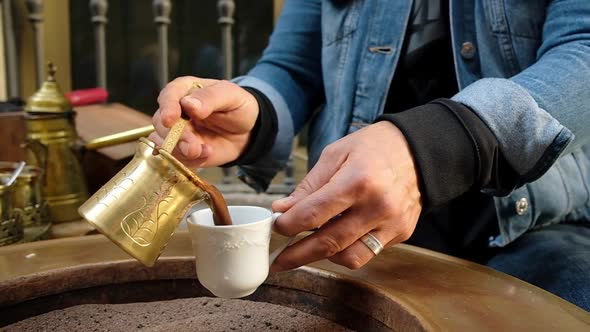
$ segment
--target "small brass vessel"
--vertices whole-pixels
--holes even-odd
[[[21,242],[23,239],[23,226],[21,218],[21,214],[16,211],[13,207],[13,200],[12,193],[16,179],[20,174],[24,168],[25,164],[21,162],[19,163],[14,163],[14,167],[9,170],[0,173],[0,246]]]
[[[126,252],[146,266],[153,266],[186,213],[192,206],[209,198],[209,194],[202,188],[208,188],[206,183],[174,157],[171,154],[179,139],[183,129],[188,120],[181,118],[170,130],[161,147],[157,147],[154,143],[144,138],[140,138],[133,159],[99,190],[90,197],[79,209],[80,214],[91,224]],[[187,93],[189,94],[203,86],[196,81]]]
[[[46,202],[43,200],[41,188],[43,172],[41,168],[34,166],[26,165],[16,180],[11,191],[12,205],[15,212],[19,214],[23,225],[24,237],[24,241],[27,242],[43,239],[47,236],[51,225]],[[8,176],[17,167],[17,163],[13,162],[0,162],[0,177]]]

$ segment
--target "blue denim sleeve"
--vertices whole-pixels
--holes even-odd
[[[294,135],[301,129],[310,116],[312,111],[320,104],[323,98],[323,88],[321,66],[321,0],[293,0],[284,2],[282,13],[271,36],[269,43],[257,65],[245,76],[234,79],[237,84],[256,88],[267,96],[273,105],[277,113],[278,123],[278,132],[276,141],[271,152],[255,163],[247,166],[240,166],[238,174],[241,179],[258,191],[264,191],[278,171],[283,168],[290,154]]]
[[[553,1],[547,7],[542,44],[538,50],[536,63],[510,79],[494,78],[484,78],[470,85],[452,98],[472,108],[489,127],[499,140],[502,151],[511,166],[520,174],[523,183],[534,181],[547,171],[559,156],[570,152],[590,142],[590,90],[588,84],[590,77],[590,2],[586,0],[570,0],[566,1]]]

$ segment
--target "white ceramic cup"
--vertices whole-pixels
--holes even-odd
[[[274,260],[291,242],[293,238],[289,239],[269,255],[269,246],[272,227],[276,219],[281,213],[273,213],[265,208],[253,206],[230,206],[229,210],[233,224],[228,226],[215,226],[211,210],[207,209],[195,211],[188,216],[187,223],[196,260],[196,268],[197,276],[201,284],[216,296],[224,298],[238,298],[250,295],[264,282],[268,275],[270,265]]]

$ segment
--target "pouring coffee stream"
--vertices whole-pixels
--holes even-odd
[[[190,180],[194,182],[196,186],[200,188],[207,193],[208,198],[206,200],[212,211],[215,225],[231,225],[232,223],[227,204],[221,192],[213,185],[204,181],[196,176],[190,176]],[[161,149],[169,153],[172,153],[178,142],[186,125],[189,120],[188,116],[182,111],[181,117],[173,126],[168,134],[167,134],[161,147],[154,149],[153,154],[157,155]],[[186,95],[189,95],[198,89],[202,88],[202,85],[195,82]]]

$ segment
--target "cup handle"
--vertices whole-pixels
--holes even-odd
[[[290,237],[282,244],[269,255],[269,265],[271,265],[281,252],[285,249],[292,243],[295,238],[295,236],[291,237]],[[283,213],[279,212],[276,212],[272,214],[272,225],[274,228],[274,224],[277,219]]]

